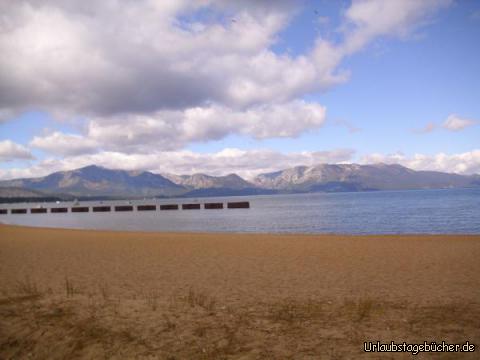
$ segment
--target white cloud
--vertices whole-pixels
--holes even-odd
[[[11,161],[19,159],[19,160],[32,159],[34,158],[30,151],[25,147],[19,144],[15,143],[10,140],[4,140],[0,142],[0,161]]]
[[[136,170],[146,170],[158,173],[188,174],[199,173],[205,173],[215,175],[225,175],[229,173],[236,173],[243,177],[250,179],[261,173],[277,171],[283,169],[300,165],[313,165],[323,163],[352,163],[355,152],[349,149],[340,149],[328,151],[310,151],[286,153],[264,149],[246,150],[228,148],[215,153],[198,153],[184,150],[178,151],[129,154],[107,151],[79,156],[72,156],[61,159],[47,159],[27,168],[0,169],[0,179],[44,176],[56,171],[69,170],[93,164],[115,169]],[[445,154],[441,153],[432,155],[416,154],[410,157],[400,153],[388,155],[380,154],[371,154],[363,157],[359,163],[397,163],[416,170],[430,170],[463,174],[480,174],[480,150],[474,150],[469,152],[454,154]]]
[[[446,172],[450,172],[462,174],[480,174],[480,150],[472,150],[472,151],[456,154],[450,154],[440,153],[432,155],[418,154],[408,157],[401,153],[387,155],[379,154],[372,154],[362,157],[362,163],[376,163],[380,162],[387,163],[397,163],[416,170],[428,170]]]
[[[421,0],[423,1],[411,0],[388,1],[382,0],[357,0],[346,10],[345,17],[347,21],[345,25],[347,36],[344,46],[346,52],[350,53],[357,51],[365,46],[368,42],[377,37],[387,35],[392,36],[405,37],[421,25],[437,10],[451,4],[453,0]]]
[[[39,1],[19,0],[0,4],[0,10],[9,20],[0,22],[0,112],[7,113],[35,108],[88,116],[107,116],[126,113],[143,114],[168,109],[183,109],[201,106],[213,102],[227,107],[242,108],[259,104],[288,102],[307,93],[326,89],[347,79],[348,73],[337,69],[343,58],[361,49],[376,37],[386,35],[403,36],[423,22],[432,12],[448,4],[447,0],[354,1],[344,14],[344,40],[335,44],[319,37],[312,51],[294,56],[274,53],[270,48],[295,12],[292,8],[294,1],[272,2],[265,1],[229,2],[206,0],[200,2],[139,0],[119,4],[117,0],[99,2],[90,0],[79,2],[45,0]],[[205,19],[198,15],[199,10],[213,14]]]
[[[224,175],[230,173],[236,173],[247,178],[251,178],[259,173],[268,172],[303,164],[310,165],[327,162],[332,163],[351,161],[354,151],[346,149],[328,151],[283,153],[264,149],[254,150],[225,149],[215,153],[196,153],[189,151],[163,152],[144,154],[127,154],[116,152],[105,152],[80,156],[74,156],[62,159],[47,159],[29,168],[21,169],[0,169],[0,178],[6,179],[24,177],[43,176],[55,171],[69,170],[80,167],[95,164],[109,168],[131,170],[147,170],[158,173],[192,174],[200,172],[215,175]]]
[[[216,105],[189,108],[184,110],[164,110],[149,114],[127,115],[104,117],[96,117],[88,121],[87,129],[83,135],[66,134],[57,131],[47,135],[34,137],[29,145],[50,153],[63,156],[93,153],[101,148],[108,151],[128,153],[177,150],[192,142],[202,142],[220,139],[230,134],[246,135],[258,139],[277,137],[295,137],[306,131],[320,127],[324,123],[326,109],[315,103],[308,103],[304,101],[294,101],[284,104],[270,104],[254,106],[242,111],[236,111],[224,106]]]
[[[30,143],[30,146],[37,148],[50,153],[67,156],[70,155],[75,155],[96,152],[99,147],[97,143],[91,139],[86,138],[82,136],[74,134],[65,134],[57,131],[43,137],[35,136]]]
[[[423,128],[413,129],[412,132],[419,134],[423,134],[430,133],[442,127],[447,130],[452,131],[459,131],[471,126],[478,124],[479,122],[475,120],[463,118],[455,114],[450,114],[447,118],[442,124],[431,122],[427,123]]]
[[[452,131],[459,131],[464,129],[467,127],[477,124],[477,121],[469,119],[459,117],[458,115],[454,114],[453,114],[448,116],[448,117],[444,122],[442,126],[446,129]]]
[[[40,107],[48,110],[61,109],[76,114],[92,115],[147,112],[168,108],[182,108],[201,105],[206,101],[214,101],[231,105],[243,105],[266,100],[280,100],[288,98],[287,93],[295,92],[306,81],[312,81],[311,66],[301,57],[296,59],[274,55],[268,48],[275,41],[275,34],[285,26],[290,13],[283,7],[260,7],[253,2],[245,6],[234,7],[236,22],[224,21],[214,22],[195,20],[195,11],[201,8],[227,15],[231,10],[225,4],[212,1],[177,3],[173,0],[160,2],[143,0],[118,4],[114,1],[107,2],[85,1],[80,5],[52,1],[32,2],[23,0],[9,3],[2,12],[9,15],[9,21],[0,23],[0,50],[2,54],[0,61],[0,91],[2,108]],[[187,20],[190,14],[194,19]]]
[[[337,44],[332,43],[321,38],[317,39],[313,53],[317,66],[321,64],[319,72],[323,72],[325,76],[332,75],[344,58],[361,50],[374,40],[380,37],[394,37],[405,38],[427,22],[437,11],[450,5],[453,0],[425,0],[421,1],[413,0],[354,0],[351,5],[345,10],[343,22],[341,28],[344,35],[343,41]],[[346,74],[337,75],[337,80],[345,78]]]

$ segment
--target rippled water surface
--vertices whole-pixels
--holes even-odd
[[[151,200],[132,201],[132,205],[147,204],[157,204],[157,211],[96,213],[36,214],[14,214],[0,215],[0,222],[11,224],[52,227],[146,231],[203,232],[262,232],[285,233],[347,233],[351,234],[410,233],[461,233],[480,234],[480,189],[448,190],[386,191],[382,192],[328,193],[214,198]],[[233,209],[211,210],[193,210],[159,211],[158,204],[171,204],[217,202],[250,201],[251,209]],[[72,203],[61,203],[0,205],[2,209],[21,208],[72,206]],[[105,201],[101,205],[112,205],[127,204],[127,201]],[[98,206],[100,202],[80,202],[82,206]]]

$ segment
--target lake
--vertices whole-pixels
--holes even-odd
[[[157,211],[145,211],[98,213],[90,213],[29,214],[0,214],[0,223],[48,227],[117,230],[189,232],[247,232],[270,233],[330,233],[353,234],[404,234],[408,233],[429,234],[447,233],[456,234],[480,234],[480,189],[447,189],[442,190],[389,191],[373,192],[327,193],[210,198],[141,200],[131,201],[131,205],[157,204]],[[162,204],[203,203],[204,202],[250,201],[251,209],[231,209],[209,210],[192,210],[158,211],[158,205]],[[21,208],[73,206],[69,201],[59,204],[50,203],[38,204],[0,204],[1,209]],[[105,206],[126,205],[128,201],[104,201],[100,204]],[[99,206],[100,202],[85,202],[80,202],[81,206]]]

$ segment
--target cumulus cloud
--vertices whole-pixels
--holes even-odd
[[[207,0],[196,2],[143,0],[120,3],[116,0],[98,2],[90,0],[80,2],[44,0],[40,1],[20,0],[3,2],[0,11],[9,16],[0,25],[0,112],[7,113],[33,108],[70,112],[75,115],[100,116],[128,113],[147,113],[167,109],[183,109],[214,103],[236,108],[272,102],[286,102],[309,92],[322,90],[346,80],[347,73],[336,70],[343,58],[361,49],[376,37],[385,35],[404,36],[437,9],[448,4],[449,0],[354,1],[344,14],[345,39],[336,45],[320,37],[310,52],[294,56],[274,53],[270,48],[293,14],[291,1],[273,2],[262,1],[230,2]]]
[[[312,165],[319,163],[334,163],[350,161],[355,151],[347,149],[341,149],[329,151],[311,151],[287,153],[278,152],[265,149],[255,150],[243,150],[232,148],[228,148],[215,153],[197,153],[189,151],[163,152],[144,154],[128,154],[117,152],[102,152],[94,154],[57,159],[47,159],[29,168],[21,169],[0,169],[0,178],[6,179],[24,177],[43,176],[55,171],[69,170],[80,167],[95,164],[114,169],[139,170],[147,170],[157,173],[169,173],[182,174],[205,173],[216,175],[225,175],[229,173],[236,173],[246,178],[251,178],[259,173],[268,172],[299,165],[299,164]]]
[[[30,143],[30,146],[40,149],[47,152],[66,156],[71,155],[75,155],[94,152],[99,148],[98,144],[94,140],[86,138],[80,135],[72,134],[65,134],[57,131],[43,137],[35,136]]]
[[[15,143],[10,140],[4,140],[0,142],[0,161],[8,161],[19,160],[32,159],[34,158],[30,151],[25,147],[19,144]]]
[[[454,114],[450,115],[449,115],[442,125],[445,129],[452,131],[459,131],[464,129],[470,126],[477,124],[477,121],[469,119],[459,117],[458,115]]]
[[[423,128],[413,129],[412,132],[419,134],[425,134],[430,133],[438,129],[443,128],[450,131],[459,131],[471,126],[475,125],[479,123],[478,121],[461,117],[455,114],[450,114],[447,118],[442,124],[431,122],[427,123]]]
[[[440,153],[432,155],[420,154],[416,154],[410,157],[400,153],[387,155],[381,154],[372,154],[362,157],[362,163],[376,163],[380,162],[387,163],[397,163],[416,170],[427,170],[458,173],[461,174],[480,174],[480,150],[473,150],[473,151],[456,154],[450,154]]]
[[[308,103],[300,100],[282,104],[270,104],[254,106],[242,111],[236,111],[224,106],[215,105],[189,108],[184,110],[165,110],[149,114],[127,115],[106,118],[104,117],[94,118],[89,121],[86,132],[82,136],[56,132],[43,136],[37,136],[31,141],[30,145],[48,152],[59,155],[72,155],[95,152],[101,147],[106,150],[126,153],[145,152],[164,150],[177,150],[191,142],[207,141],[220,139],[230,134],[246,135],[258,139],[277,137],[296,137],[306,130],[318,128],[324,123],[326,109],[315,103]]]
[[[355,151],[348,149],[340,149],[328,151],[309,151],[285,153],[266,149],[244,150],[233,148],[229,148],[213,153],[197,153],[185,150],[179,151],[130,154],[108,151],[80,156],[72,156],[59,159],[50,158],[41,161],[31,167],[25,168],[0,169],[0,179],[44,176],[56,171],[69,170],[93,164],[115,169],[136,170],[145,170],[163,174],[168,173],[181,174],[205,173],[219,176],[231,173],[236,173],[245,178],[250,179],[261,173],[271,172],[300,165],[305,165],[309,166],[322,163],[351,163],[354,159]],[[361,158],[359,163],[397,163],[416,170],[430,170],[463,174],[480,174],[480,150],[474,150],[469,152],[454,154],[439,153],[434,155],[418,154],[407,156],[401,153],[388,155],[378,154],[370,154]]]
[[[234,6],[236,22],[228,20],[215,22],[203,20],[195,12],[201,9],[225,15],[231,11],[223,2],[207,1],[199,2],[157,1],[145,0],[118,3],[114,1],[84,1],[80,6],[70,1],[21,1],[5,3],[2,13],[9,13],[9,21],[1,21],[0,49],[2,53],[0,61],[0,107],[7,108],[41,107],[48,110],[58,108],[77,114],[94,115],[147,112],[168,108],[185,108],[211,101],[232,105],[244,105],[262,101],[287,99],[289,94],[304,86],[304,82],[315,79],[314,69],[303,57],[293,58],[278,56],[267,49],[274,41],[274,35],[284,27],[289,16],[285,7],[260,6],[248,1],[245,6]]]
[[[353,2],[351,6],[347,9],[345,14],[346,22],[345,26],[347,37],[343,46],[345,52],[355,52],[362,48],[375,37],[388,35],[392,36],[405,37],[427,21],[436,10],[443,8],[451,4],[452,0],[425,0],[421,1],[411,0],[392,1],[378,0],[359,0]]]
[[[343,35],[343,41],[334,43],[321,38],[317,39],[312,55],[317,65],[317,71],[321,72],[326,76],[332,76],[343,59],[361,50],[374,40],[380,37],[394,37],[405,38],[427,22],[437,11],[450,5],[453,0],[427,0],[423,1],[409,0],[388,1],[382,0],[354,0],[350,6],[345,10],[343,22],[341,27]],[[337,74],[336,81],[340,80],[342,74]]]

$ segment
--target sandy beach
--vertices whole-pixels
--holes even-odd
[[[410,353],[363,353],[363,341],[422,343],[427,341],[480,344],[480,236],[375,236],[146,233],[29,228],[0,225],[0,359],[126,358],[147,359],[339,359],[365,358],[398,359],[413,357]],[[473,353],[437,353],[420,355],[429,358],[477,358],[480,350]]]

